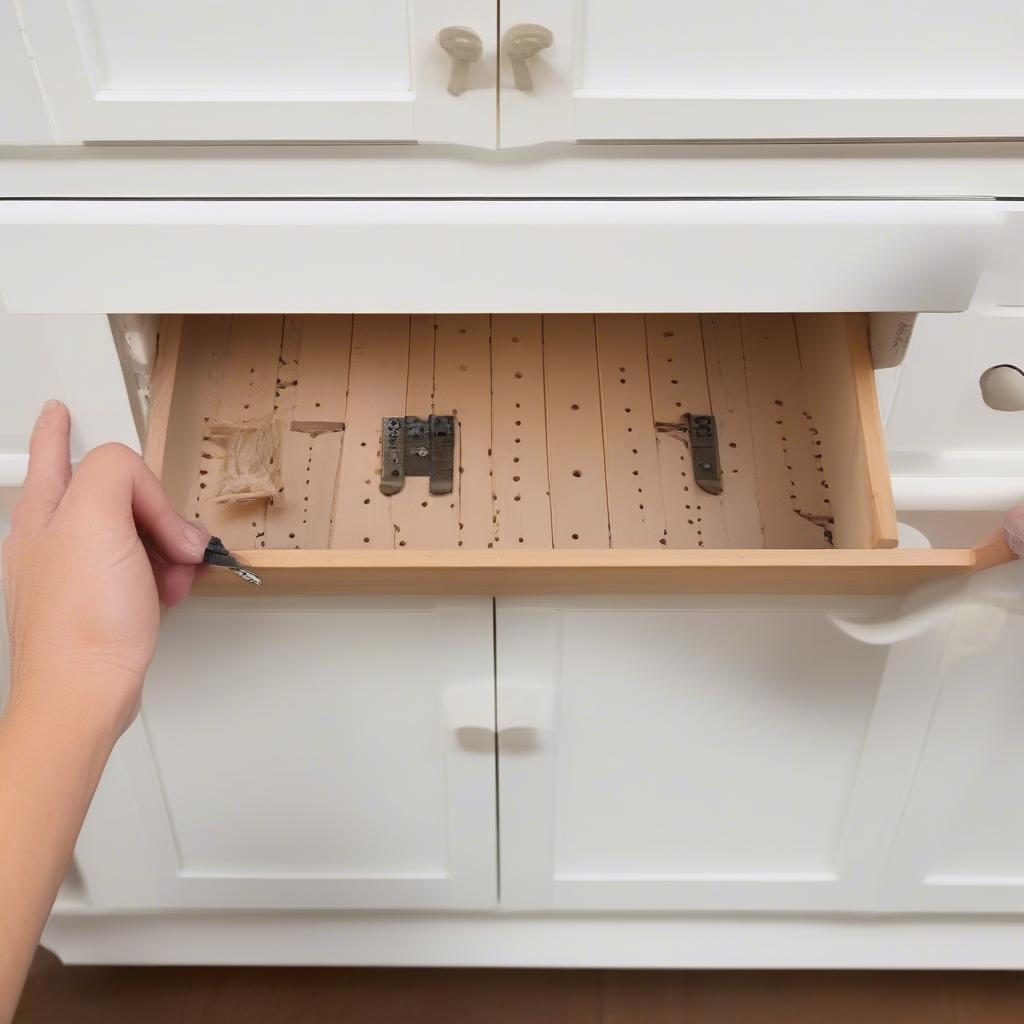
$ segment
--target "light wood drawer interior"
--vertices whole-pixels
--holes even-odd
[[[766,591],[901,590],[934,575],[972,569],[971,551],[896,551],[896,522],[870,361],[865,317],[860,314],[438,315],[187,315],[162,318],[146,455],[182,513],[198,519],[265,577],[264,592]],[[426,477],[409,477],[395,496],[379,491],[382,417],[455,413],[457,421],[454,491],[431,496]],[[278,424],[272,496],[234,503],[220,501],[226,431],[270,418]],[[715,415],[724,484],[721,496],[707,493],[695,483],[685,419],[686,413]],[[207,592],[238,591],[246,585],[224,571],[210,571],[202,583]]]

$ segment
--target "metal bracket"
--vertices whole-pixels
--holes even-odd
[[[404,448],[405,436],[404,420],[400,417],[385,417],[382,422],[382,450],[380,491],[387,496],[401,491],[404,484],[405,470]]]
[[[430,494],[447,494],[453,492],[455,417],[450,415],[432,416],[429,421],[430,443]]]
[[[455,420],[452,415],[432,415],[427,420],[417,416],[385,417],[382,422],[382,453],[380,491],[388,496],[397,493],[403,488],[406,477],[430,476],[430,494],[449,494],[453,489]]]
[[[718,449],[717,429],[714,416],[687,413],[689,439],[693,464],[694,480],[705,492],[713,494],[721,494],[723,489]]]

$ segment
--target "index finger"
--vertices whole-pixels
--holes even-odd
[[[70,417],[67,407],[61,402],[51,399],[45,403],[36,421],[30,442],[28,467],[20,504],[31,519],[47,522],[62,500],[71,478],[70,451]]]

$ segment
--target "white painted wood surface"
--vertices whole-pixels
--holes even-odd
[[[0,161],[0,182],[5,196],[18,197],[310,198],[581,197],[670,197],[959,198],[1024,196],[1024,141],[1004,140],[985,142],[894,142],[723,144],[558,144],[493,152],[440,145],[316,145],[110,145],[87,147],[28,147],[7,149]]]
[[[52,143],[53,136],[27,47],[23,37],[15,3],[6,0],[0,4],[0,99],[0,145],[35,145]]]
[[[0,405],[0,488],[20,486],[23,481],[32,426],[44,400],[58,397],[69,406],[72,416],[71,451],[75,461],[91,448],[107,441],[118,441],[138,450],[139,441],[108,318],[100,314],[57,316],[18,316],[0,312],[0,348],[6,380]]]
[[[546,202],[314,201],[18,201],[0,207],[0,288],[9,310],[23,312],[459,312],[623,312],[959,310],[968,304],[1005,216],[1018,205],[979,201],[859,202],[827,201],[550,201]]]
[[[508,910],[585,911],[870,911],[928,719],[927,695],[940,645],[932,629],[896,648],[860,644],[829,619],[889,619],[898,607],[890,600],[722,599],[499,599],[496,618],[502,904]],[[539,689],[549,710],[544,721],[531,732],[502,733],[504,691],[527,683]]]
[[[316,763],[331,752],[318,711],[353,699],[352,686],[304,689],[304,706],[276,703],[268,724],[265,680],[177,674],[144,715],[150,746],[120,751],[107,774],[78,852],[84,898],[64,901],[44,938],[67,962],[610,966],[1020,968],[1020,840],[1011,811],[1019,800],[1015,726],[1021,567],[1018,563],[979,577],[964,593],[919,594],[904,601],[764,602],[741,611],[730,602],[502,601],[498,616],[498,704],[502,910],[543,909],[543,915],[368,915],[340,909],[376,906],[384,893],[398,906],[429,908],[428,879],[326,876],[308,840],[326,835],[382,860],[436,849],[436,823],[401,842],[373,848],[403,822],[351,835],[352,805],[334,823],[318,817],[286,830],[238,814],[287,794],[284,812],[292,826],[310,809],[322,779],[310,774],[284,794],[300,751],[273,743],[298,722],[312,720],[300,757]],[[449,717],[493,771],[488,695],[472,668],[443,700]],[[438,766],[417,765],[425,780],[399,771],[409,752],[392,746],[383,779],[359,764],[362,798],[401,778],[413,787],[371,813],[422,812],[413,801]],[[860,645],[827,618],[862,622],[853,631],[871,639],[870,615],[924,626],[891,646]],[[449,820],[449,856],[465,841],[487,850],[480,819]],[[397,704],[406,730],[427,732],[420,700]],[[293,641],[318,629],[304,607],[282,635]],[[183,777],[191,778],[198,811],[172,798]],[[238,754],[240,742],[253,745],[268,731],[261,764]],[[220,908],[214,914],[151,913],[170,906]],[[226,819],[193,827],[216,803]],[[265,870],[273,849],[292,871]],[[945,913],[944,919],[901,917],[908,911]],[[696,642],[679,625],[689,617],[700,634]],[[281,906],[273,915],[230,909]],[[271,610],[276,636],[282,636],[280,610]],[[487,636],[486,614],[469,624]],[[356,736],[354,758],[371,742]],[[167,749],[166,736],[188,736]]]
[[[934,5],[920,0],[896,5],[877,0],[852,5],[841,1],[727,0],[712,5],[668,0],[638,0],[627,7],[597,0],[502,0],[501,35],[517,24],[537,22],[552,30],[555,43],[530,61],[534,87],[528,93],[515,88],[506,54],[501,59],[501,146],[519,146],[558,140],[949,138],[1008,137],[1018,135],[1024,104],[1024,81],[1016,45],[1024,28],[1024,11],[1011,0],[986,0],[982,3]]]
[[[982,373],[990,367],[1006,363],[1024,368],[1024,318],[970,312],[956,316],[920,315],[904,364],[893,372],[896,382],[885,429],[897,507],[910,510],[1002,510],[1024,499],[1024,413],[992,410],[984,403],[979,384]]]
[[[463,734],[446,710],[446,693],[470,689],[494,707],[491,602],[485,599],[418,599],[231,602],[194,599],[166,619],[157,659],[148,676],[141,716],[118,745],[75,852],[88,905],[97,908],[156,907],[396,908],[419,909],[486,908],[497,898],[494,733]]]
[[[714,915],[628,914],[598,915],[366,914],[225,912],[216,914],[154,914],[92,915],[67,913],[51,919],[42,941],[66,963],[288,964],[301,965],[685,968],[734,968],[1023,969],[1024,961],[1020,918],[994,919],[902,917],[859,919],[817,915]]]
[[[496,5],[493,0],[379,0],[371,5],[310,0],[292,6],[231,0],[213,5],[187,0],[170,5],[133,3],[129,0],[35,0],[20,5],[25,32],[53,118],[57,142],[124,141],[328,140],[445,142],[494,148],[496,132],[495,67]],[[437,43],[438,30],[449,25],[467,25],[485,41],[485,55],[470,70],[469,88],[459,97],[447,93],[450,59]]]
[[[1024,724],[1024,692],[1021,687],[1021,667],[1024,650],[1024,563],[1013,562],[974,577],[952,617],[932,688],[931,714],[923,750],[884,881],[883,905],[888,911],[915,912],[1021,914],[1024,910],[1024,824],[1018,811],[1024,795],[1024,748],[1019,740]]]

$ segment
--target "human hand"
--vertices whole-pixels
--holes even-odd
[[[1024,557],[1024,504],[1013,507],[1004,517],[1003,526],[1003,538],[1008,546],[1018,558]]]
[[[45,404],[32,434],[28,472],[22,496],[11,516],[11,530],[3,545],[3,582],[11,649],[11,706],[58,705],[69,713],[86,715],[118,736],[137,713],[143,677],[154,655],[160,619],[160,604],[173,605],[188,595],[210,535],[197,524],[184,521],[173,509],[160,483],[137,454],[120,444],[103,445],[87,454],[72,479],[69,448],[70,419],[66,406],[52,401]]]

